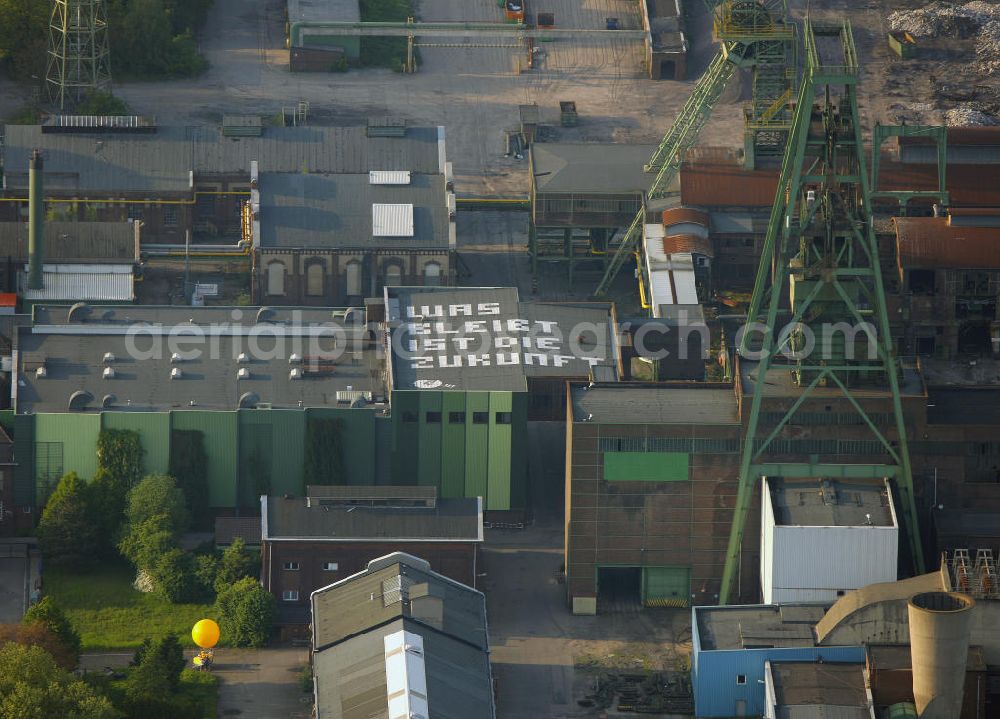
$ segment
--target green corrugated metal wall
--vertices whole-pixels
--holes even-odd
[[[491,510],[505,510],[511,507],[511,424],[497,424],[497,412],[512,413],[512,394],[505,392],[490,392],[489,397],[489,421],[488,428],[489,436],[488,475],[488,494],[485,508]]]
[[[514,393],[512,397],[512,415],[510,455],[511,459],[510,502],[511,508],[525,508],[528,504],[528,466],[527,459],[528,449],[527,430],[529,397],[527,393]]]
[[[481,496],[485,498],[487,508],[494,508],[489,506],[488,489],[489,443],[489,425],[474,423],[474,412],[489,412],[489,392],[467,392],[467,417],[465,447],[465,497]]]
[[[171,425],[173,429],[201,431],[208,460],[209,503],[213,507],[234,507],[237,499],[237,470],[238,458],[237,435],[237,413],[230,411],[211,411],[194,410],[171,412]]]
[[[0,424],[9,434],[13,431],[15,423],[15,414],[14,410],[0,410]]]
[[[466,396],[464,392],[443,392],[442,397],[442,411],[443,419],[441,443],[441,470],[440,493],[443,498],[459,498],[464,496],[465,461],[465,439],[467,423],[471,422],[471,418],[468,414]],[[450,424],[449,415],[453,412],[466,412],[466,424]]]
[[[419,430],[417,476],[417,483],[420,485],[440,487],[442,470],[442,425],[448,422],[447,414],[442,416],[442,392],[432,392],[421,394]],[[439,422],[428,422],[428,415],[432,412],[438,413]]]
[[[424,420],[421,410],[421,392],[397,391],[392,393],[392,416],[393,427],[392,462],[392,484],[406,486],[417,484],[418,478],[415,470],[419,460],[419,433],[418,424]],[[416,417],[416,422],[405,421],[406,416]]]
[[[604,481],[686,481],[689,477],[689,457],[688,453],[672,452],[604,452]]]
[[[37,504],[36,499],[35,458],[34,428],[35,422],[35,415],[19,415],[14,417],[14,456],[17,463],[14,473],[14,479],[15,501],[22,506],[29,506]]]
[[[169,472],[170,448],[170,414],[165,412],[105,412],[101,415],[103,429],[131,430],[139,433],[142,446],[145,451],[144,460],[144,473],[149,474],[164,474]]]
[[[375,444],[375,412],[369,409],[331,408],[311,408],[306,410],[306,417],[325,417],[341,419],[343,423],[342,445],[343,449],[343,463],[349,485],[370,486],[375,484],[374,448]]]
[[[47,413],[35,415],[35,473],[38,499],[44,501],[62,475],[69,472],[76,472],[81,478],[89,480],[97,471],[96,445],[101,426],[100,414]]]
[[[250,465],[259,461],[264,464],[264,472],[272,494],[279,495],[287,494],[300,495],[304,491],[303,474],[305,423],[305,413],[299,410],[276,409],[272,410],[239,410],[240,486],[251,484],[250,479],[259,469]]]
[[[648,566],[642,568],[642,601],[647,606],[660,606],[683,607],[688,606],[690,598],[690,568],[680,567]]]

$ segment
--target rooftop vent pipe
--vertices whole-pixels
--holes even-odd
[[[42,182],[43,162],[39,149],[34,149],[30,158],[29,171],[29,208],[28,251],[29,257],[27,287],[31,289],[38,290],[43,288],[43,236],[44,204]]]
[[[976,602],[967,595],[951,592],[928,592],[915,595],[908,603],[908,615],[911,652],[913,692],[919,719],[954,719],[960,715],[963,699],[972,610]]]

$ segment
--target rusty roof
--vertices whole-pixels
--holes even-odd
[[[664,252],[668,255],[675,253],[697,253],[710,257],[714,257],[714,250],[712,244],[708,238],[692,234],[677,234],[663,237],[663,244]]]
[[[711,206],[769,207],[773,204],[777,189],[778,171],[769,169],[759,170],[745,170],[736,163],[691,162],[682,164],[680,172],[681,200],[683,205]]]
[[[662,216],[662,222],[665,227],[682,223],[691,223],[703,225],[708,228],[709,222],[709,217],[708,213],[697,209],[685,207],[677,207],[663,211]]]
[[[985,269],[1000,268],[1000,231],[992,227],[951,226],[946,218],[921,217],[894,218],[897,242],[897,256],[900,269],[936,269],[945,268],[968,269],[974,268]]]
[[[773,203],[777,188],[778,171],[773,169],[745,170],[735,163],[715,162],[687,162],[680,169],[681,201],[683,205],[708,206],[770,207]],[[981,207],[1000,206],[1000,164],[975,165],[971,164],[948,164],[946,182],[952,205],[963,207]],[[880,165],[879,191],[931,191],[937,189],[937,167],[933,164],[904,163],[883,159]]]

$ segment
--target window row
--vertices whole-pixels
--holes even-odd
[[[465,424],[467,420],[467,412],[456,411],[448,413],[448,424]],[[495,412],[494,424],[507,425],[512,424],[512,412]],[[439,411],[426,411],[424,420],[429,424],[442,424],[443,413]],[[472,412],[472,424],[484,425],[489,423],[489,412],[481,411]],[[414,423],[419,421],[419,413],[411,411],[402,411],[402,422]]]
[[[325,266],[319,261],[307,261],[305,269],[305,295],[310,296],[323,296],[325,292]],[[286,294],[286,277],[287,271],[285,263],[279,260],[272,260],[266,266],[266,286],[268,295],[277,296]],[[362,263],[353,259],[345,265],[345,289],[348,296],[362,296]],[[428,262],[423,266],[424,286],[439,286],[441,282],[442,266],[436,262]],[[402,284],[402,267],[395,263],[385,264],[383,282],[387,286],[398,286]]]

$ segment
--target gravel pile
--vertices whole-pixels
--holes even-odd
[[[947,110],[944,114],[945,124],[952,127],[971,126],[993,126],[1000,125],[1000,119],[976,109],[968,107],[958,107]]]
[[[887,19],[892,30],[907,32],[916,38],[945,37],[974,38],[976,48],[979,72],[989,75],[1000,72],[1000,4],[983,0],[974,0],[964,4],[949,5],[942,3],[935,3],[913,10],[900,10],[890,13]]]

